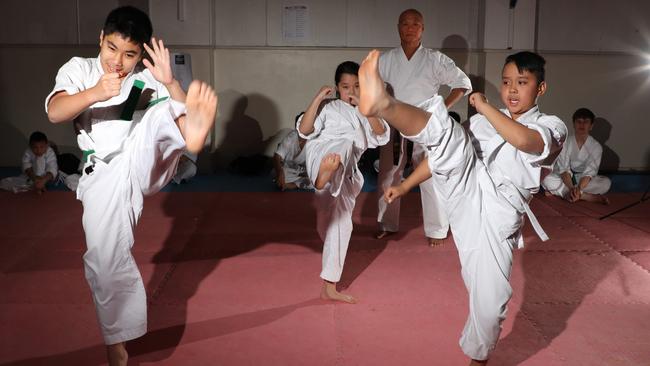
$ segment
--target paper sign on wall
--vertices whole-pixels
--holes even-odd
[[[310,24],[309,9],[307,5],[284,5],[283,8],[282,18],[283,30],[283,40],[289,42],[309,40],[310,36],[309,32]]]

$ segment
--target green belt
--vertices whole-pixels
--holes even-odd
[[[167,99],[169,98],[167,97],[163,97],[154,100],[149,103],[146,108],[148,108],[154,105]]]
[[[82,162],[85,163],[88,161],[88,157],[96,151],[92,150],[84,150],[82,151],[83,153],[82,158]]]

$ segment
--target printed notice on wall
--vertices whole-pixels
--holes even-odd
[[[283,40],[290,42],[308,40],[310,36],[309,33],[309,9],[307,5],[284,5],[283,8],[282,20],[283,24]]]

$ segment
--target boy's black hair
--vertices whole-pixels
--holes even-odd
[[[343,74],[347,74],[358,75],[358,71],[360,66],[356,62],[350,61],[346,61],[340,64],[339,64],[336,70],[335,75],[335,84],[338,85]]]
[[[535,75],[537,80],[538,85],[544,81],[545,81],[545,69],[544,67],[546,62],[544,58],[538,54],[533,52],[527,51],[523,51],[508,56],[505,61],[504,66],[512,62],[514,62],[519,72],[527,71]]]
[[[31,145],[38,142],[43,142],[47,143],[48,142],[48,138],[47,137],[44,133],[39,131],[36,131],[32,133],[29,138],[29,144]]]
[[[103,29],[104,36],[116,33],[129,40],[142,46],[150,41],[153,31],[152,24],[147,14],[141,10],[131,6],[123,6],[112,10],[107,17]]]
[[[572,121],[574,121],[574,122],[578,119],[589,119],[593,125],[593,123],[595,119],[595,117],[594,113],[590,110],[586,108],[579,108],[579,109],[575,111],[572,117]]]

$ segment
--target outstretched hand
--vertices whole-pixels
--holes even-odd
[[[384,196],[384,200],[389,204],[393,202],[396,199],[402,196],[406,193],[404,189],[400,186],[392,186],[385,191]]]
[[[166,86],[170,84],[174,81],[170,63],[169,50],[164,45],[163,40],[158,40],[154,37],[151,38],[152,48],[145,44],[144,47],[153,62],[153,64],[147,59],[143,59],[143,63],[152,74],[156,80]]]

